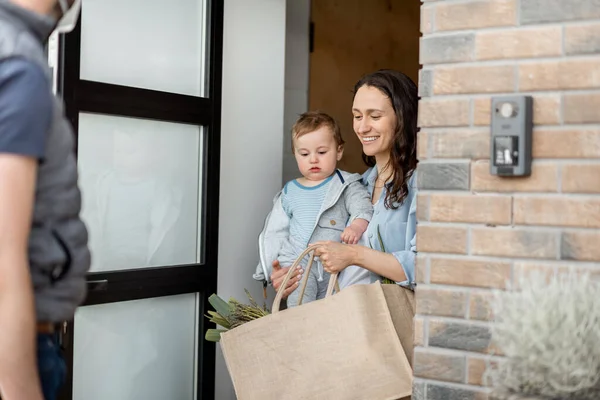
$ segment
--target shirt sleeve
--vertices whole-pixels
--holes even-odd
[[[371,221],[373,214],[373,206],[371,202],[371,198],[366,187],[359,181],[349,184],[343,193],[346,208],[350,214],[350,221],[359,218]]]
[[[416,193],[412,192],[411,200],[406,227],[406,247],[405,245],[406,250],[394,252],[392,253],[401,265],[408,280],[396,283],[414,289],[416,285],[415,271],[417,251],[416,244],[416,227],[417,223],[416,212],[417,202]],[[410,184],[414,183],[414,179],[409,182]]]
[[[49,88],[47,79],[40,67],[26,60],[14,58],[0,62],[0,153],[10,153],[33,157],[39,159],[43,158],[52,116],[52,94]]]
[[[291,211],[289,202],[288,191],[288,183],[287,182],[283,189],[281,196],[281,201],[282,207],[288,218],[292,218]]]
[[[406,276],[408,279],[402,282],[397,282],[398,284],[412,288],[416,287],[415,275],[416,253],[416,235],[414,235],[410,243],[410,250],[400,251],[392,253],[401,265]]]

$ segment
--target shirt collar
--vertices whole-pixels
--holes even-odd
[[[365,184],[369,186],[369,187],[373,187],[375,183],[376,179],[378,175],[376,167],[372,167],[367,171],[366,172],[363,179],[364,179]]]
[[[377,177],[378,177],[378,172],[376,167],[372,167],[371,169],[366,171],[363,177],[363,181],[367,188],[369,194],[372,195],[373,193]],[[381,196],[384,197],[387,195],[387,190],[392,187],[392,182],[388,182],[383,186]]]
[[[366,171],[363,177],[363,181],[367,188],[369,195],[373,194],[375,182],[377,178],[378,174],[377,169],[376,167],[372,167],[370,170]]]

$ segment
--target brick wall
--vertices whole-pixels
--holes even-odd
[[[490,314],[487,302],[492,288],[505,288],[507,282],[532,269],[551,271],[574,264],[600,271],[600,109],[600,0],[424,0],[421,12],[421,40],[420,109],[418,229],[417,301],[414,399],[445,400],[476,400],[489,398],[482,381],[486,355],[491,353],[489,326]],[[527,178],[498,178],[489,174],[490,96],[510,93],[532,94],[534,98],[533,174]]]

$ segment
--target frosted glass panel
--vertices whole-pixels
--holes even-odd
[[[197,96],[203,96],[203,88],[205,65],[204,59],[205,27],[205,0],[84,0],[82,5],[81,68],[80,75],[81,79]]]
[[[92,260],[92,271],[108,271],[147,267],[188,264],[200,262],[199,231],[199,194],[200,187],[201,127],[192,125],[82,113],[79,118],[78,158],[83,199],[82,216],[88,227]]]
[[[75,318],[74,341],[73,400],[176,400],[194,400],[194,379],[196,372],[196,324],[197,306],[196,293],[175,296],[82,307],[77,310]]]

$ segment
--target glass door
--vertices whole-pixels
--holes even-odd
[[[62,400],[213,399],[215,346],[203,340],[207,325],[203,317],[209,295],[216,291],[218,219],[223,0],[83,0],[81,18],[75,30],[59,39],[58,54],[57,87],[66,104],[66,113],[76,132],[77,153],[83,204],[82,216],[88,227],[92,264],[88,279],[88,297],[73,319],[64,325],[61,341],[67,355],[70,375],[61,396]]]

